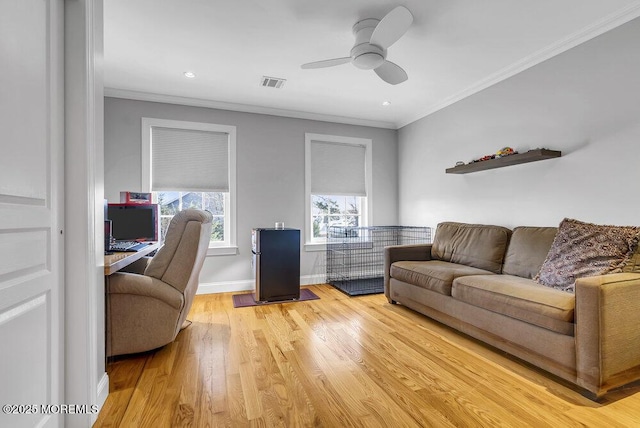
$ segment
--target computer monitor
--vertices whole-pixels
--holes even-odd
[[[111,232],[114,239],[120,241],[125,240],[154,241],[158,241],[158,227],[159,217],[157,204],[108,204],[108,210],[107,219],[111,221]]]

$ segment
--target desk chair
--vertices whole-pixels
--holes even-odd
[[[212,224],[212,216],[210,212],[193,209],[187,209],[176,214],[171,221],[167,230],[164,244],[149,261],[142,274],[127,272],[116,272],[108,277],[107,286],[107,327],[106,336],[107,356],[111,356],[148,351],[166,345],[174,340],[185,321],[198,287],[199,277],[210,239]]]

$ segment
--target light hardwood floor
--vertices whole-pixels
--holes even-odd
[[[94,427],[182,427],[304,426],[345,427],[631,427],[640,427],[640,382],[612,392],[598,403],[589,400],[567,384],[501,352],[477,342],[402,306],[388,304],[383,295],[349,297],[327,285],[308,287],[320,296],[319,300],[234,309],[230,293],[196,296],[189,318],[194,323],[179,334],[175,342],[155,352],[114,359],[107,367],[110,378],[110,394]]]

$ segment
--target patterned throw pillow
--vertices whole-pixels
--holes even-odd
[[[582,277],[620,272],[637,248],[640,231],[640,227],[596,225],[565,218],[560,224],[551,248],[538,274],[534,279],[541,284],[565,291],[574,293],[575,279]]]

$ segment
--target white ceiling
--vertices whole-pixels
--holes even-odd
[[[395,128],[403,126],[604,32],[640,15],[640,1],[622,0],[408,0],[395,2],[380,0],[104,0],[104,74],[106,95],[207,106],[280,115]],[[381,18],[398,4],[407,7],[414,16],[413,25],[399,41],[389,48],[388,59],[403,67],[409,76],[408,81],[394,86],[381,81],[373,71],[357,69],[351,64],[316,70],[302,70],[299,65],[313,61],[348,56],[354,40],[350,27],[363,18]],[[262,75],[288,79],[281,89],[260,87]],[[184,78],[184,71],[194,71],[196,79]],[[382,101],[391,101],[391,106],[383,106]]]

